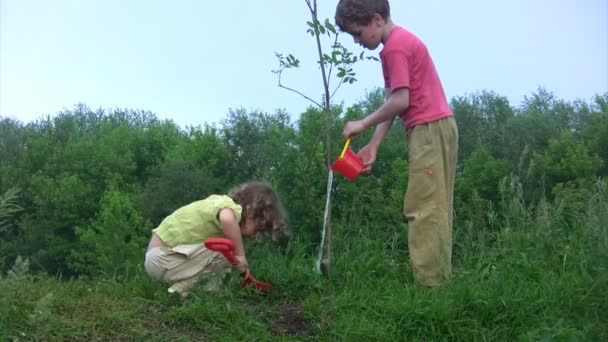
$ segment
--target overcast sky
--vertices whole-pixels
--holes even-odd
[[[15,118],[27,122],[74,107],[79,102],[94,108],[123,108],[147,110],[184,126],[220,122],[231,107],[272,112],[282,107],[296,119],[311,103],[297,95],[277,87],[277,78],[271,71],[277,68],[276,52],[293,54],[301,60],[303,68],[284,74],[283,83],[316,99],[322,94],[321,76],[315,64],[316,45],[306,31],[306,22],[310,17],[304,0],[225,0],[221,1],[91,0],[0,0],[0,116]],[[391,4],[393,21],[416,34],[428,45],[449,99],[486,89],[508,97],[514,107],[541,87],[566,100],[582,99],[589,101],[594,95],[608,92],[608,0],[437,0],[417,1],[393,0]],[[383,86],[379,62],[365,62],[355,66],[359,82],[340,89],[334,100],[349,105],[361,99],[367,91]],[[336,0],[320,0],[320,18],[333,18]],[[342,41],[352,52],[361,52],[348,35],[342,35]]]

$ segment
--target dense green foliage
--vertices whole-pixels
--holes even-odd
[[[541,89],[516,108],[496,93],[482,92],[451,100],[460,128],[460,149],[455,198],[454,259],[456,277],[449,285],[430,291],[414,286],[407,258],[407,228],[402,215],[402,200],[408,180],[407,148],[401,123],[397,121],[381,148],[373,173],[352,183],[336,175],[332,199],[335,273],[328,282],[312,271],[326,195],[327,169],[323,142],[326,114],[311,108],[294,121],[282,110],[272,114],[233,109],[219,125],[180,128],[169,120],[160,120],[152,113],[129,110],[91,110],[84,105],[28,124],[0,117],[0,339],[69,339],[184,338],[269,339],[278,334],[276,311],[288,304],[301,307],[303,329],[294,337],[354,340],[377,338],[381,340],[420,339],[504,340],[519,339],[606,339],[608,300],[608,174],[608,93],[589,102],[566,102]],[[163,285],[148,281],[141,265],[150,230],[175,208],[212,193],[222,193],[236,183],[254,179],[266,180],[276,187],[288,210],[291,239],[270,248],[268,242],[251,242],[248,249],[253,272],[282,290],[264,298],[239,290],[234,277],[227,293],[211,297],[199,291],[185,302],[165,293]],[[344,122],[365,115],[383,102],[380,89],[350,108],[333,107],[332,138],[339,146]],[[353,141],[354,149],[362,147],[371,131]]]

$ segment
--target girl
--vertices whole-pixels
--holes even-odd
[[[144,267],[151,278],[171,284],[169,292],[177,292],[185,296],[192,287],[202,278],[206,278],[205,290],[216,291],[221,289],[223,277],[231,270],[231,265],[220,253],[209,250],[203,244],[210,237],[224,237],[233,241],[235,246],[234,254],[239,261],[237,267],[241,272],[250,273],[243,243],[243,237],[251,237],[262,232],[269,233],[273,240],[286,233],[285,210],[274,189],[267,184],[260,182],[248,182],[235,187],[229,191],[228,195],[212,195],[202,200],[191,203],[178,209],[164,219],[158,227],[154,229],[146,253]]]

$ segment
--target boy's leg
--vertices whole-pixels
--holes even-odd
[[[452,222],[453,200],[453,194],[458,138],[455,120],[452,116],[432,123],[417,126],[409,130],[407,136],[410,171],[407,191],[404,202],[404,213],[408,221],[409,229],[408,241],[410,257],[415,278],[420,283],[427,286],[434,287],[451,277]]]

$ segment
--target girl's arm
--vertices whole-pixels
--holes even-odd
[[[241,232],[239,223],[233,210],[228,208],[225,208],[220,211],[219,216],[219,220],[223,229],[225,237],[233,241],[235,248],[234,254],[237,259],[239,259],[240,263],[238,267],[241,272],[249,272],[247,260],[245,256],[245,251]]]

